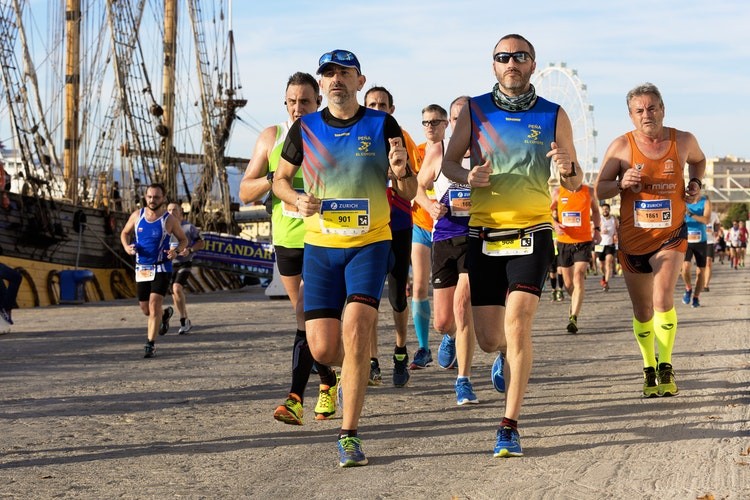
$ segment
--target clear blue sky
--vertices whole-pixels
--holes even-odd
[[[594,108],[597,153],[600,160],[612,139],[632,128],[625,104],[626,91],[647,80],[659,86],[666,104],[666,125],[693,132],[709,158],[729,155],[750,159],[750,142],[745,138],[750,120],[750,3],[744,0],[629,2],[612,1],[520,2],[435,0],[431,1],[382,0],[369,2],[252,2],[234,0],[233,22],[244,96],[250,101],[240,116],[246,122],[236,125],[230,153],[249,157],[259,129],[285,120],[284,89],[288,76],[295,71],[315,72],[320,54],[338,47],[356,52],[367,80],[365,90],[375,84],[387,87],[394,94],[397,120],[419,142],[423,141],[420,110],[433,101],[446,107],[454,97],[463,94],[475,95],[489,91],[495,82],[491,65],[491,51],[499,37],[509,33],[521,33],[536,46],[538,72],[552,63],[566,62],[587,86],[587,100]]]

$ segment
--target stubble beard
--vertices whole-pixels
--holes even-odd
[[[500,81],[500,87],[509,95],[519,95],[525,91],[528,84],[529,80],[520,73],[509,74],[503,75]]]
[[[330,89],[328,97],[328,102],[340,106],[346,104],[351,98],[351,93],[345,88],[337,88],[333,89]],[[335,90],[338,93],[330,93]]]

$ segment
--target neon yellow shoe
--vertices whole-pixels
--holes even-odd
[[[317,403],[314,410],[316,420],[325,420],[333,417],[336,412],[336,402],[337,386],[329,386],[324,384],[320,384],[319,389],[319,395]]]
[[[658,395],[666,397],[673,396],[678,394],[678,390],[673,370],[672,365],[668,363],[660,363],[658,369]]]
[[[301,399],[296,394],[290,393],[284,404],[277,407],[274,413],[274,419],[281,422],[291,425],[303,425],[303,407]]]
[[[647,367],[643,369],[644,373],[644,377],[643,392],[642,394],[644,398],[650,398],[658,396],[658,387],[655,368],[651,367]]]

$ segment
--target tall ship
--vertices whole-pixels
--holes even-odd
[[[95,0],[48,0],[46,10],[28,0],[0,0],[0,60],[3,103],[0,107],[0,261],[19,270],[25,277],[17,300],[21,307],[55,304],[66,301],[108,300],[135,296],[131,259],[120,246],[120,232],[130,213],[142,206],[146,186],[156,181],[165,185],[169,199],[181,202],[190,221],[220,242],[213,246],[231,248],[232,236],[240,231],[232,215],[239,208],[231,202],[227,166],[244,169],[248,159],[228,157],[227,150],[238,110],[244,106],[237,67],[229,0]],[[241,286],[236,262],[213,259],[208,251],[191,286],[195,290]]]

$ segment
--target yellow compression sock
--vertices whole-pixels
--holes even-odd
[[[671,364],[671,359],[677,328],[677,315],[674,306],[671,310],[664,312],[655,311],[653,321],[659,355],[659,363],[667,363]]]
[[[635,337],[639,345],[643,358],[644,367],[655,367],[656,362],[655,359],[654,336],[654,319],[653,317],[646,322],[640,322],[633,316],[633,329]]]

